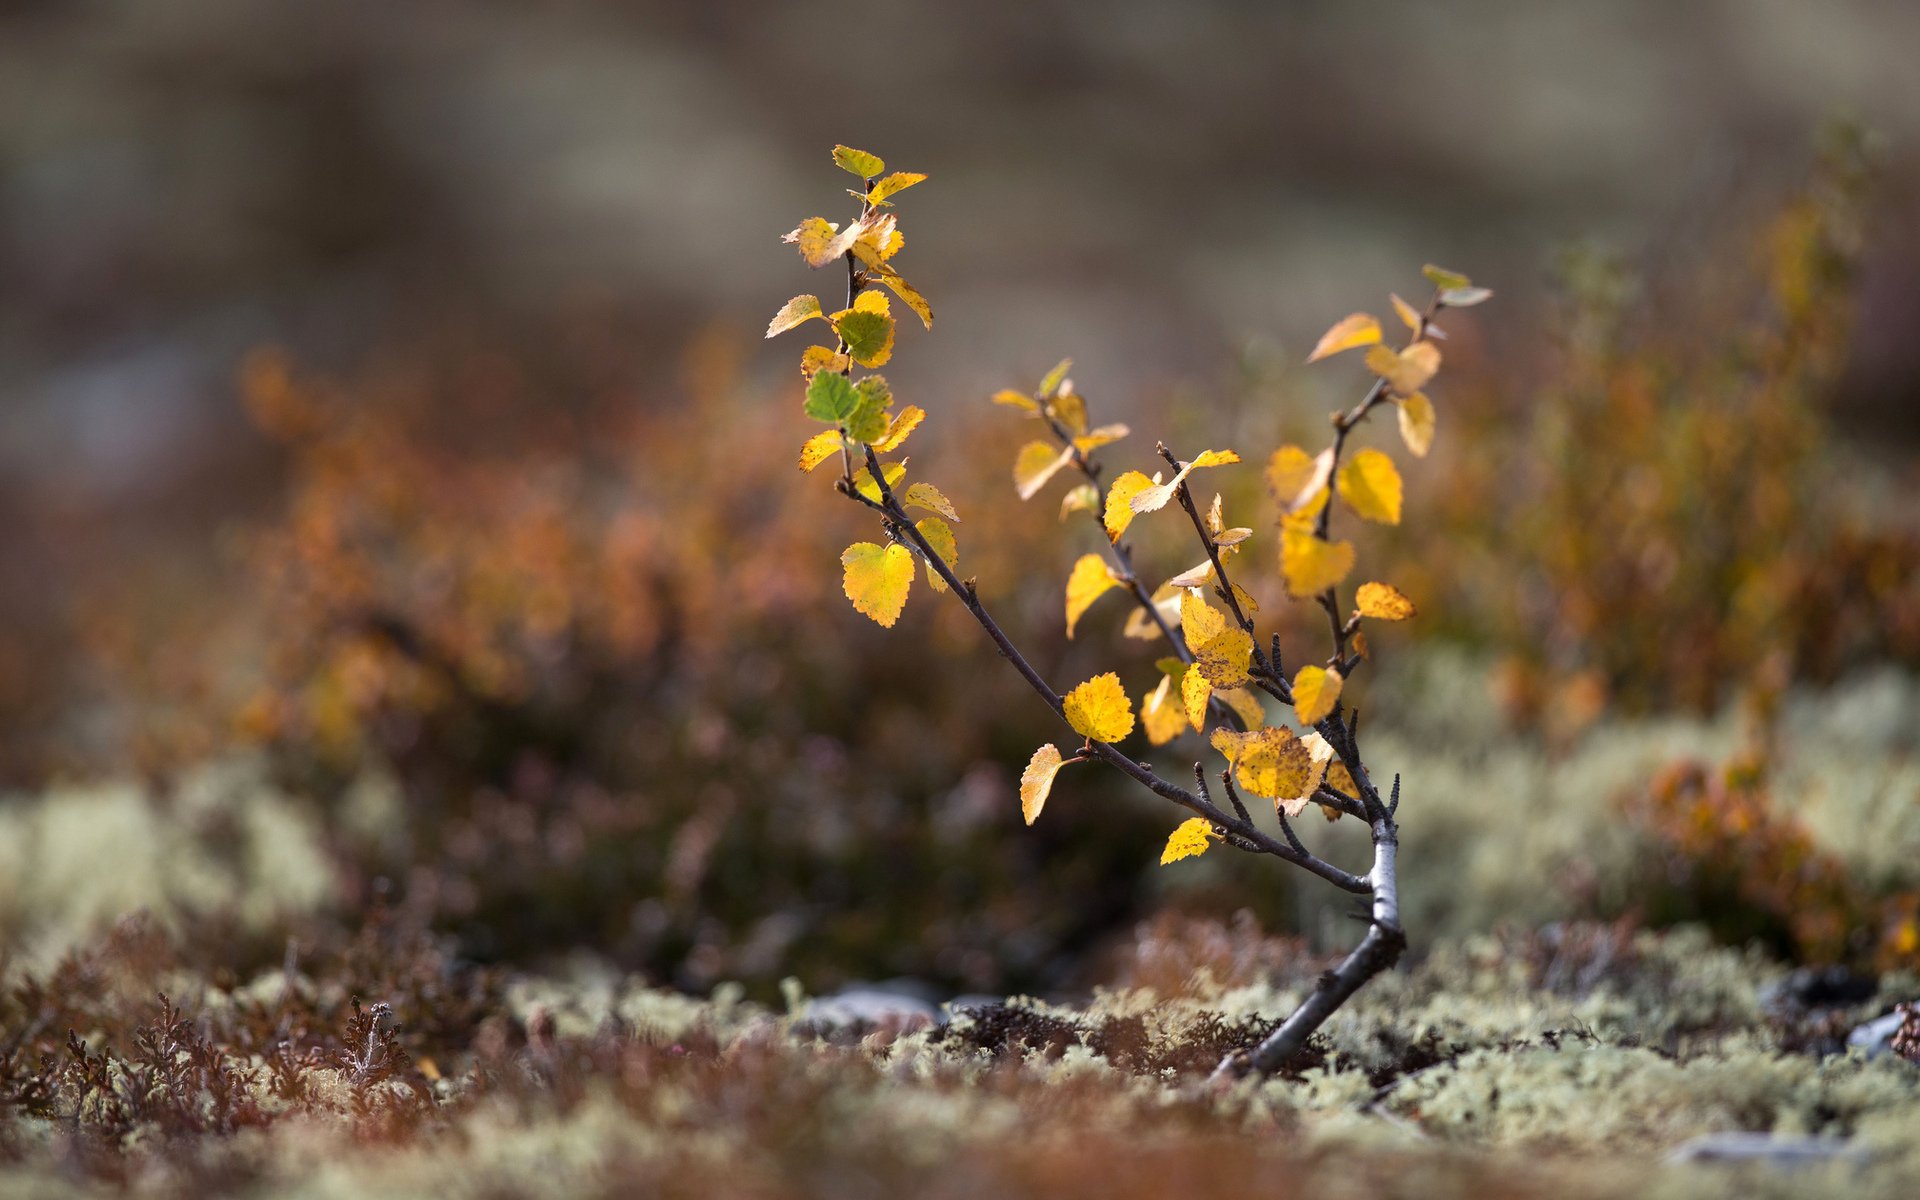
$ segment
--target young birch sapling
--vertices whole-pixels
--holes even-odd
[[[814,295],[795,296],[770,321],[768,338],[817,320],[834,331],[835,345],[812,345],[802,354],[806,415],[828,426],[803,445],[799,467],[809,472],[835,460],[838,491],[877,515],[882,542],[855,542],[842,553],[843,589],[857,610],[888,628],[898,620],[920,568],[935,593],[952,593],[1031,688],[1080,740],[1040,746],[1022,774],[1019,797],[1028,824],[1040,816],[1057,773],[1078,763],[1101,762],[1190,813],[1165,842],[1162,865],[1199,855],[1217,845],[1278,858],[1369,902],[1369,929],[1361,942],[1260,1046],[1222,1061],[1220,1076],[1272,1072],[1300,1053],[1312,1033],[1369,979],[1393,965],[1406,945],[1397,902],[1399,776],[1384,796],[1362,756],[1356,716],[1342,701],[1342,687],[1368,655],[1362,623],[1413,617],[1414,604],[1386,582],[1360,583],[1352,610],[1343,610],[1338,593],[1356,565],[1354,545],[1332,535],[1335,501],[1365,522],[1399,523],[1403,483],[1391,457],[1376,448],[1347,453],[1348,435],[1378,410],[1391,405],[1408,452],[1424,457],[1434,440],[1435,408],[1424,390],[1442,364],[1435,318],[1444,309],[1478,305],[1492,294],[1459,274],[1429,266],[1423,272],[1435,289],[1423,308],[1390,298],[1408,336],[1398,349],[1388,344],[1376,317],[1357,312],[1332,326],[1307,361],[1361,348],[1373,380],[1357,404],[1332,416],[1331,443],[1317,453],[1284,445],[1269,458],[1265,477],[1278,506],[1278,567],[1289,597],[1318,604],[1327,614],[1331,648],[1323,661],[1285,673],[1278,634],[1261,643],[1254,598],[1231,577],[1230,564],[1255,541],[1252,529],[1228,524],[1219,495],[1204,505],[1194,490],[1194,473],[1241,463],[1232,449],[1206,449],[1185,460],[1162,443],[1154,473],[1130,469],[1107,482],[1097,453],[1129,435],[1124,424],[1093,425],[1063,361],[1031,393],[1003,390],[992,400],[1026,414],[1039,434],[1016,454],[1012,477],[1020,499],[1029,500],[1065,471],[1077,479],[1060,504],[1063,518],[1082,511],[1101,526],[1104,553],[1082,555],[1067,575],[1064,604],[1067,637],[1090,606],[1111,590],[1133,604],[1125,635],[1165,643],[1158,680],[1135,705],[1115,672],[1101,673],[1062,693],[1043,677],[981,602],[973,580],[958,576],[957,508],[929,481],[907,481],[906,461],[886,461],[926,419],[919,406],[898,407],[879,367],[891,358],[897,326],[887,292],[932,329],[932,308],[894,265],[903,244],[893,198],[927,177],[887,169],[877,156],[837,145],[832,161],[858,179],[859,214],[842,225],[812,216],[787,235],[811,268],[845,266],[846,304],[832,312]],[[1150,590],[1124,537],[1135,519],[1169,509],[1185,514],[1205,557]],[[1312,802],[1330,819],[1354,818],[1370,827],[1373,851],[1369,869],[1357,875],[1310,852],[1291,825]],[[1177,785],[1120,747],[1138,728],[1153,747],[1202,733],[1227,764],[1217,777],[1226,808],[1216,800],[1204,763],[1194,763],[1194,788]],[[1246,796],[1274,804],[1274,833],[1256,821]],[[1268,698],[1297,721],[1300,731],[1269,720]]]

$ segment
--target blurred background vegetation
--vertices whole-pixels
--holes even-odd
[[[1355,375],[1297,364],[1332,319],[1417,289],[1424,260],[1466,270],[1499,298],[1450,322],[1436,454],[1410,469],[1407,524],[1359,547],[1423,612],[1375,641],[1378,673],[1360,694],[1378,757],[1407,773],[1406,878],[1415,939],[1579,916],[1694,923],[1798,961],[1914,966],[1920,946],[1920,349],[1920,88],[1909,63],[1920,10],[1880,4],[870,6],[57,4],[25,0],[0,21],[0,943],[6,958],[40,965],[139,906],[238,975],[356,928],[369,908],[478,962],[538,965],[581,951],[685,989],[910,976],[953,991],[1067,988],[1097,978],[1114,941],[1155,911],[1254,912],[1267,927],[1342,944],[1350,923],[1313,884],[1218,856],[1166,871],[1151,865],[1171,816],[1116,776],[1069,775],[1034,830],[1021,827],[1013,780],[1049,724],[955,606],[917,605],[889,636],[839,597],[838,549],[867,529],[792,460],[806,433],[790,353],[757,340],[769,312],[813,283],[778,235],[838,195],[827,147],[845,141],[932,176],[913,196],[909,273],[936,303],[936,335],[905,332],[887,376],[934,421],[914,446],[966,517],[966,567],[1044,671],[1066,681],[1119,664],[1132,691],[1151,681],[1151,650],[1119,642],[1117,606],[1061,637],[1058,589],[1087,532],[1057,525],[1052,494],[1020,504],[1005,469],[1023,430],[984,400],[1068,355],[1097,415],[1137,430],[1107,460],[1143,466],[1154,443],[1232,445],[1253,463],[1357,392]],[[1271,521],[1253,465],[1221,476],[1231,506]],[[1192,554],[1142,527],[1142,560],[1173,574]]]

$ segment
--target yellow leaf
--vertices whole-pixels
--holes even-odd
[[[1292,694],[1296,714],[1302,723],[1309,726],[1314,725],[1325,719],[1333,710],[1341,692],[1343,680],[1338,671],[1314,666],[1304,666],[1297,672],[1292,685]]]
[[[835,145],[832,154],[833,162],[841,168],[865,180],[877,177],[885,171],[884,161],[875,155],[843,145]]]
[[[867,308],[856,308],[842,311],[833,318],[834,327],[847,346],[847,353],[860,365],[871,368],[883,365],[889,360],[894,342],[896,323],[888,313]],[[861,299],[872,296],[885,305],[885,297],[877,293],[863,293]]]
[[[1108,489],[1105,506],[1103,523],[1110,540],[1117,543],[1133,519],[1132,501],[1140,493],[1154,486],[1154,481],[1139,471],[1128,471],[1116,478]]]
[[[1129,427],[1124,424],[1109,424],[1091,430],[1084,435],[1074,438],[1074,446],[1083,453],[1087,453],[1118,441],[1130,433]]]
[[[1163,675],[1159,684],[1143,696],[1141,704],[1142,725],[1150,743],[1155,746],[1163,745],[1177,737],[1188,725],[1181,706],[1172,699],[1173,676]]]
[[[867,194],[868,201],[875,204],[883,203],[891,196],[924,181],[928,177],[924,174],[903,172],[895,172],[879,180]]]
[[[1069,490],[1063,497],[1060,509],[1060,519],[1064,521],[1070,514],[1079,511],[1094,511],[1099,502],[1099,493],[1096,485],[1089,483],[1083,483]]]
[[[916,523],[917,530],[950,570],[957,567],[957,543],[951,528],[945,521],[938,518],[926,518]],[[949,587],[929,562],[926,566],[926,574],[929,585],[938,593],[945,593]]]
[[[1131,611],[1123,628],[1123,636],[1130,639],[1151,640],[1162,636],[1160,623],[1142,609],[1137,607]],[[1161,619],[1171,623],[1177,620],[1179,599],[1175,589],[1163,585],[1151,594],[1152,609]]]
[[[1038,396],[1051,398],[1062,389],[1067,382],[1067,373],[1071,370],[1073,359],[1065,358],[1055,365],[1042,379],[1036,392]]]
[[[1054,744],[1045,744],[1036,750],[1023,772],[1020,782],[1020,796],[1025,824],[1032,825],[1043,810],[1055,778],[1064,765],[1062,755]]]
[[[1423,392],[1415,391],[1400,401],[1398,409],[1399,430],[1406,447],[1417,457],[1425,457],[1430,450],[1436,431],[1436,414],[1430,400]]]
[[[810,217],[782,238],[784,242],[795,244],[810,267],[819,268],[842,257],[852,245],[863,229],[858,221],[850,223],[843,229],[821,217]]]
[[[876,313],[882,315],[890,315],[890,306],[885,294],[872,291],[863,291],[857,295],[849,311]]]
[[[1039,405],[1032,397],[1012,389],[1002,389],[994,394],[991,399],[994,404],[1019,408],[1030,413],[1038,413]]]
[[[1209,847],[1212,834],[1212,824],[1205,819],[1196,817],[1184,821],[1169,837],[1160,859],[1160,865],[1166,865],[1188,858],[1204,854]]]
[[[827,347],[817,345],[808,348],[803,354],[801,362],[801,371],[803,379],[810,381],[823,368],[831,373],[837,373],[849,368],[851,360],[847,356]]]
[[[1387,346],[1378,346],[1369,351],[1366,361],[1368,368],[1387,381],[1390,390],[1397,394],[1407,395],[1417,391],[1433,378],[1440,366],[1441,356],[1437,347],[1430,342],[1420,341],[1397,353]]]
[[[838,429],[830,429],[815,435],[803,445],[799,460],[799,466],[801,470],[810,472],[840,452],[843,445],[842,436]]]
[[[765,337],[771,338],[814,318],[825,319],[819,298],[810,294],[803,294],[792,299],[778,311],[769,323]]]
[[[1048,442],[1035,441],[1025,444],[1017,454],[1013,474],[1017,492],[1023,501],[1032,497],[1063,467],[1071,461],[1071,451],[1058,450]]]
[[[897,218],[889,214],[871,217],[863,223],[863,230],[850,247],[856,257],[865,265],[883,274],[890,269],[885,266],[886,262],[904,247],[904,238],[897,227]]]
[[[1356,598],[1357,609],[1363,617],[1392,621],[1404,620],[1416,616],[1416,608],[1406,596],[1390,585],[1378,582],[1367,582],[1359,586]]]
[[[1187,471],[1239,463],[1240,457],[1234,450],[1205,450],[1183,469]]]
[[[1110,743],[1124,739],[1133,729],[1134,717],[1129,700],[1116,674],[1110,672],[1095,677],[1074,688],[1064,699],[1063,712],[1070,726],[1083,736],[1095,741]]]
[[[1376,318],[1366,313],[1354,313],[1338,322],[1323,335],[1306,361],[1311,363],[1352,348],[1374,345],[1381,341],[1381,328]]]
[[[1402,481],[1392,460],[1382,452],[1369,448],[1358,452],[1340,471],[1336,482],[1339,496],[1355,513],[1370,521],[1392,525],[1400,523],[1402,503]]]
[[[1048,408],[1054,417],[1074,436],[1086,434],[1089,428],[1085,398],[1070,390],[1063,390],[1048,401]],[[1070,380],[1064,387],[1070,388]]]
[[[1285,445],[1274,452],[1267,467],[1266,479],[1270,492],[1285,513],[1293,513],[1304,507],[1326,486],[1333,470],[1333,455],[1331,447],[1317,455],[1311,455],[1296,445]]]
[[[1067,636],[1072,639],[1077,621],[1098,598],[1109,590],[1120,585],[1120,581],[1099,554],[1087,554],[1079,558],[1072,569],[1065,590],[1065,609]]]
[[[1211,685],[1200,671],[1188,668],[1181,677],[1182,706],[1189,722],[1196,731],[1204,730],[1207,709],[1212,690]]]
[[[1213,573],[1212,559],[1208,559],[1182,572],[1166,581],[1168,586],[1185,589],[1204,586],[1212,577]]]
[[[1352,569],[1355,552],[1350,542],[1344,541],[1330,543],[1318,537],[1311,530],[1289,527],[1282,530],[1281,566],[1288,593],[1297,599],[1311,596],[1338,585]]]
[[[1238,454],[1231,450],[1206,450],[1192,461],[1184,464],[1170,480],[1144,488],[1132,497],[1131,506],[1135,515],[1159,510],[1176,494],[1179,487],[1192,470],[1240,462]]]
[[[861,468],[854,476],[854,486],[858,493],[877,503],[882,502],[882,492],[867,468]],[[889,491],[893,490],[899,481],[907,473],[905,461],[897,463],[883,464],[882,475]]]
[[[1242,612],[1250,616],[1259,611],[1259,606],[1255,598],[1238,584],[1229,584],[1233,594],[1240,606]]]
[[[894,543],[884,547],[862,541],[848,547],[841,556],[844,569],[843,591],[857,610],[888,629],[894,625],[906,602],[915,571],[913,554],[903,546]]]
[[[1465,275],[1431,264],[1426,264],[1422,269],[1422,274],[1439,289],[1463,288],[1470,286],[1471,280]]]
[[[1262,729],[1266,724],[1266,715],[1264,707],[1250,689],[1244,686],[1216,690],[1215,695],[1237,714],[1249,730]]]
[[[902,503],[909,506],[914,506],[938,513],[949,520],[957,522],[959,518],[951,503],[938,488],[928,483],[920,482],[909,487],[901,496]]]
[[[1370,660],[1370,650],[1368,641],[1364,630],[1357,630],[1351,640],[1351,644],[1356,654],[1363,660]]]
[[[933,313],[929,301],[894,269],[883,265],[880,269],[880,281],[891,290],[921,319],[925,328],[930,331],[933,323]],[[895,250],[899,239],[897,232],[890,247]]]
[[[922,422],[927,414],[920,407],[909,405],[890,418],[886,431],[880,440],[873,443],[873,447],[877,453],[888,453],[898,448]]]
[[[1399,317],[1416,336],[1422,332],[1423,320],[1420,312],[1396,294],[1392,294],[1390,298],[1396,312]]]
[[[1215,536],[1215,546],[1220,549],[1227,549],[1235,547],[1252,536],[1253,529],[1245,527],[1236,527],[1219,531]]]
[[[1322,773],[1315,786],[1322,782],[1351,798],[1358,798],[1359,791],[1345,765],[1339,760],[1333,747],[1319,732],[1309,732],[1301,739],[1308,747],[1315,762],[1322,767]],[[1328,806],[1329,819],[1337,819],[1341,810]]]
[[[1230,688],[1246,682],[1253,645],[1251,637],[1240,628],[1229,628],[1194,647],[1194,669],[1200,672],[1214,688]]]
[[[1196,648],[1225,631],[1228,627],[1226,616],[1208,604],[1196,588],[1188,588],[1181,593],[1180,608],[1181,624],[1189,646]]]
[[[1306,746],[1288,728],[1268,727],[1243,733],[1218,728],[1212,736],[1212,743],[1235,768],[1235,777],[1241,788],[1253,795],[1268,799],[1298,795],[1313,774],[1312,758]]]

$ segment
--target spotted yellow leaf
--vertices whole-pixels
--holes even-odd
[[[1075,688],[1064,698],[1063,713],[1071,727],[1083,736],[1095,741],[1109,743],[1123,740],[1134,728],[1134,715],[1128,698],[1116,674],[1110,672],[1094,677]]]
[[[1243,724],[1250,730],[1263,728],[1267,724],[1265,709],[1250,688],[1243,687],[1219,689],[1213,694],[1240,717]]]
[[[895,294],[920,319],[927,330],[931,330],[933,322],[933,313],[929,300],[889,265],[882,264],[878,269],[881,282]],[[896,232],[889,246],[889,253],[898,248],[899,236]]]
[[[1320,339],[1306,361],[1311,363],[1349,349],[1378,344],[1381,339],[1381,330],[1378,320],[1370,314],[1354,313],[1336,323]]]
[[[957,568],[957,543],[951,527],[941,518],[926,518],[917,522],[916,527],[923,538],[950,570]],[[926,566],[926,575],[929,585],[938,593],[944,593],[949,590],[944,580],[929,562]]]
[[[1072,569],[1065,588],[1065,612],[1067,636],[1072,639],[1077,621],[1097,599],[1108,591],[1120,585],[1121,581],[1099,554],[1087,554],[1079,558]]]
[[[816,345],[810,347],[803,353],[801,361],[801,373],[804,380],[810,381],[823,369],[830,374],[837,374],[847,369],[851,364],[851,359],[831,348]]]
[[[1164,848],[1160,860],[1160,865],[1167,865],[1186,858],[1200,856],[1209,848],[1212,831],[1212,824],[1207,819],[1195,817],[1185,821],[1172,832]]]
[[[1251,616],[1259,611],[1259,605],[1252,595],[1236,583],[1231,583],[1230,588],[1243,613]]]
[[[1133,500],[1142,492],[1155,486],[1155,480],[1138,471],[1128,471],[1116,478],[1108,489],[1103,517],[1103,524],[1111,541],[1117,543],[1124,534],[1135,514],[1132,505]]]
[[[862,224],[862,231],[850,247],[854,255],[865,265],[883,274],[887,271],[886,262],[904,247],[904,237],[898,229],[896,217],[889,214],[882,216],[872,216]]]
[[[914,556],[903,546],[894,543],[884,547],[862,541],[849,546],[841,556],[844,570],[843,591],[857,610],[884,627],[890,628],[895,624],[906,602],[915,571]]]
[[[1355,555],[1352,543],[1345,541],[1329,542],[1316,536],[1311,530],[1288,526],[1282,530],[1281,568],[1288,593],[1296,599],[1311,596],[1338,585],[1352,569]]]
[[[1023,446],[1016,456],[1013,474],[1017,492],[1022,500],[1030,499],[1062,468],[1072,460],[1071,450],[1059,450],[1048,442],[1032,441]]]
[[[951,521],[958,522],[957,514],[949,499],[936,487],[926,482],[919,482],[907,488],[900,498],[903,504],[917,507],[937,513]]]
[[[1343,679],[1338,671],[1311,665],[1302,667],[1296,674],[1291,688],[1296,715],[1303,724],[1311,726],[1325,719],[1333,710],[1341,694]]]
[[[927,415],[919,406],[909,405],[890,418],[883,436],[872,444],[877,453],[887,453],[897,449],[923,421]]]
[[[875,204],[884,203],[892,196],[923,181],[928,177],[924,174],[905,172],[894,172],[879,180],[867,193],[868,201]]]
[[[862,231],[860,222],[852,222],[843,228],[820,217],[810,217],[782,238],[784,242],[795,244],[809,266],[819,268],[841,258],[849,249]]]
[[[1274,726],[1241,733],[1217,728],[1211,738],[1213,746],[1234,766],[1236,782],[1247,792],[1265,799],[1296,796],[1303,790],[1313,773],[1312,759],[1307,747],[1288,728]]]
[[[811,319],[826,319],[819,298],[810,294],[803,294],[792,299],[778,311],[769,323],[765,336],[770,339]]]
[[[1398,407],[1398,428],[1404,443],[1416,457],[1425,457],[1430,450],[1436,431],[1437,418],[1433,405],[1425,393],[1416,391],[1401,400]]]
[[[1401,478],[1392,460],[1385,453],[1369,448],[1360,451],[1340,469],[1336,482],[1339,497],[1356,513],[1367,520],[1392,525],[1400,523],[1403,491]]]
[[[1182,592],[1179,606],[1180,622],[1189,646],[1197,647],[1224,632],[1228,628],[1226,615],[1208,604],[1197,588],[1189,588]]]
[[[844,443],[841,433],[836,429],[830,429],[815,435],[803,445],[799,460],[799,466],[801,470],[810,472],[840,452]]]
[[[1202,672],[1189,668],[1180,677],[1182,707],[1191,726],[1197,731],[1204,730],[1207,709],[1213,689]]]
[[[1357,609],[1363,617],[1391,621],[1405,620],[1416,615],[1416,607],[1406,596],[1390,585],[1378,582],[1368,582],[1360,585],[1356,597]]]
[[[1253,645],[1251,637],[1241,629],[1236,627],[1226,629],[1192,648],[1195,656],[1193,668],[1205,676],[1215,689],[1234,687],[1246,682]]]

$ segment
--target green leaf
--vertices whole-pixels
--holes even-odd
[[[863,366],[876,367],[884,364],[890,356],[894,339],[895,321],[889,314],[873,311],[850,310],[838,315],[834,321],[835,328],[847,345],[847,352]]]
[[[1060,362],[1041,379],[1037,395],[1043,398],[1051,398],[1065,379],[1068,372],[1071,368],[1073,360],[1069,357]]]
[[[841,374],[823,371],[815,374],[807,389],[804,410],[805,414],[814,419],[836,424],[845,420],[858,406],[860,398],[853,385]]]
[[[1426,264],[1422,269],[1423,276],[1441,290],[1470,287],[1472,281],[1465,275],[1431,264]]]
[[[835,145],[832,154],[834,163],[841,168],[865,180],[880,176],[885,170],[885,162],[875,155],[843,145]]]
[[[858,402],[846,418],[847,435],[857,442],[870,443],[878,441],[886,435],[889,419],[888,410],[892,403],[890,388],[884,376],[874,375],[861,379],[854,387]]]

